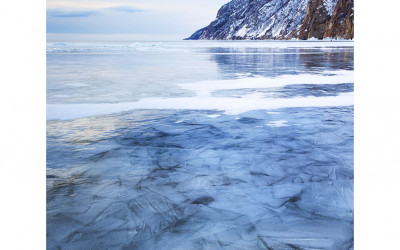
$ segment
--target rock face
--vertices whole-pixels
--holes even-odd
[[[323,39],[326,28],[327,29],[331,16],[328,12],[326,7],[324,5],[324,0],[310,0],[307,7],[306,14],[305,18],[299,32],[298,38],[303,40],[313,38]]]
[[[331,5],[327,5],[327,1],[319,0],[310,0],[307,7],[306,15],[300,30],[298,38],[303,40],[315,37],[319,39],[328,38],[332,38],[353,39],[354,35],[354,10],[353,8],[354,4],[353,0],[343,0],[331,1]],[[331,6],[336,1],[335,7],[333,11],[327,6]]]
[[[324,34],[324,37],[337,37],[347,39],[354,39],[354,0],[338,0],[334,11],[332,17]]]
[[[216,19],[207,26],[195,32],[188,40],[196,40],[200,39],[209,40],[257,40],[274,39],[278,40],[293,39],[305,39],[316,38],[320,39],[328,37],[352,39],[354,34],[353,15],[353,0],[234,0],[222,6],[218,12]]]

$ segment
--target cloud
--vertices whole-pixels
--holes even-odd
[[[104,9],[110,10],[114,10],[114,11],[130,13],[143,12],[147,10],[141,9],[140,9],[128,6],[117,6],[115,7],[106,8]]]
[[[95,15],[100,13],[97,11],[73,11],[55,10],[48,10],[47,13],[47,15],[49,15],[53,17],[66,18],[67,18],[86,17]]]
[[[91,10],[69,10],[51,9],[47,10],[47,15],[58,18],[68,18],[87,17],[97,15],[102,15],[106,14],[110,12],[117,12],[130,13],[143,12],[147,10],[145,10],[136,8],[128,6],[114,6],[116,7],[99,8],[101,9]]]
[[[47,33],[90,34],[120,34],[151,35],[153,37],[169,35],[179,38],[183,38],[190,35],[195,31],[209,24],[215,17],[219,8],[229,0],[150,0],[47,0],[47,14],[46,25]]]

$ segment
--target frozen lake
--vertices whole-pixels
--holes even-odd
[[[325,249],[353,249],[354,197],[353,144],[353,90],[353,42],[338,41],[332,42],[309,41],[233,42],[192,41],[170,42],[49,41],[47,47],[47,249]]]

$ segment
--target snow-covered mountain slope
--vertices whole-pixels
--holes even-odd
[[[301,39],[331,37],[337,37],[335,32],[336,26],[341,25],[343,21],[338,21],[335,25],[330,21],[335,15],[338,3],[342,4],[340,11],[346,11],[341,16],[347,16],[347,12],[352,11],[353,0],[233,0],[222,6],[218,12],[216,19],[208,26],[197,31],[187,39],[194,40],[200,39],[221,40],[242,40],[246,39],[253,40],[276,39],[288,39],[297,38]],[[329,29],[331,33],[324,34]],[[340,37],[350,39],[353,37]],[[352,19],[349,25],[353,25]]]

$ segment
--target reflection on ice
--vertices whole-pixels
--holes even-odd
[[[206,81],[229,80],[246,77],[278,77],[282,75],[297,75],[305,73],[319,73],[325,71],[353,71],[353,42],[287,41],[254,41],[232,42],[210,41],[189,41],[161,43],[155,42],[125,42],[65,43],[61,45],[57,42],[48,44],[47,63],[47,100],[49,104],[66,103],[100,103],[133,102],[143,98],[170,98],[190,96],[190,92],[183,90],[175,85],[180,84]],[[54,51],[53,48],[61,48],[61,51]],[[138,48],[148,48],[143,50]]]

